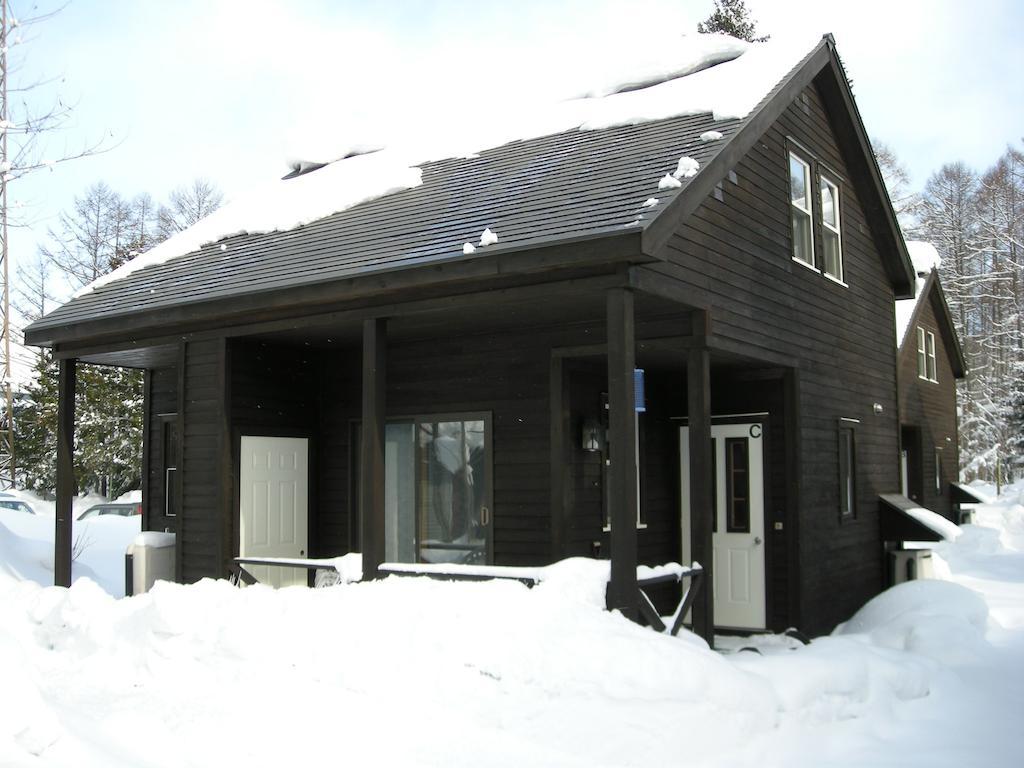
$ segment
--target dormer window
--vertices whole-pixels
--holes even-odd
[[[822,175],[820,179],[823,266],[825,274],[841,282],[843,281],[843,270],[840,231],[840,198],[838,185]]]
[[[809,163],[790,151],[789,158],[791,198],[791,212],[793,235],[793,258],[809,266],[814,267],[813,239],[812,234],[811,169]]]
[[[937,383],[937,371],[936,362],[935,339],[934,333],[919,326],[917,329],[918,351],[918,362],[919,378]]]

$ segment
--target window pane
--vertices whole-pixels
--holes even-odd
[[[842,426],[839,431],[839,474],[840,514],[848,515],[853,514],[855,499],[854,440],[853,429]]]
[[[490,522],[490,511],[486,508],[487,484],[485,461],[485,429],[483,421],[450,421],[418,424],[417,464],[419,473],[417,485],[419,557],[424,562],[449,563],[485,562],[487,555],[487,539],[485,530]]]
[[[838,199],[837,188],[825,179],[821,179],[821,197],[822,219],[826,224],[830,225],[834,228],[838,228],[838,218],[837,209]]]
[[[811,223],[810,216],[794,208],[792,209],[793,219],[794,257],[808,264],[813,264],[813,258],[811,242]]]
[[[415,500],[414,487],[415,473],[414,450],[414,426],[411,422],[387,424],[385,434],[385,557],[388,562],[415,562]]]
[[[750,533],[750,514],[749,451],[747,438],[727,438],[725,446],[726,454],[727,530],[731,533]]]
[[[839,239],[837,234],[826,229],[823,229],[823,237],[822,244],[824,267],[826,273],[831,276],[842,281],[842,269]]]
[[[919,327],[917,328],[918,348],[918,369],[919,377],[927,378],[927,369],[925,345],[925,334],[923,329]]]
[[[808,197],[809,175],[808,168],[794,156],[790,154],[791,200],[793,204],[798,206],[806,211],[810,210]]]
[[[933,333],[929,332],[927,335],[927,376],[932,382],[937,380],[935,349],[935,338]]]

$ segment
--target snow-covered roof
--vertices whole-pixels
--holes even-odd
[[[722,34],[693,34],[650,45],[646,56],[618,62],[606,52],[594,62],[599,66],[583,96],[527,109],[518,104],[509,109],[490,107],[479,117],[444,122],[434,127],[416,124],[409,134],[352,138],[339,126],[332,141],[324,140],[322,128],[314,131],[308,147],[292,150],[288,163],[297,176],[273,180],[228,204],[205,219],[80,290],[78,296],[124,278],[146,267],[160,264],[236,235],[289,231],[368,201],[420,185],[423,164],[448,158],[470,158],[489,148],[573,130],[596,130],[709,112],[716,121],[744,118],[813,46],[808,42],[750,44]],[[452,255],[462,252],[462,241],[452,244]],[[714,141],[714,132],[705,131],[703,141]],[[698,168],[690,166],[687,175],[695,175]]]
[[[912,507],[903,510],[909,515],[927,528],[948,541],[954,540],[963,533],[957,525],[933,511],[920,507]]]
[[[484,98],[468,118],[461,114],[432,126],[429,119],[392,121],[380,136],[348,134],[339,126],[334,150],[293,153],[293,172],[237,200],[194,227],[136,258],[25,329],[26,343],[45,346],[128,332],[136,336],[185,322],[195,325],[250,311],[294,307],[296,302],[336,302],[404,282],[380,279],[383,274],[432,267],[439,281],[473,268],[472,261],[502,273],[518,270],[527,251],[557,247],[569,259],[580,243],[599,239],[650,254],[658,250],[670,212],[700,203],[738,155],[750,149],[760,136],[758,115],[777,115],[790,106],[790,89],[818,83],[838,99],[838,115],[854,132],[855,152],[868,146],[840,70],[830,35],[813,45],[784,43],[749,44],[720,36],[686,36],[647,58],[639,57],[619,80],[603,76],[601,67],[583,70],[600,85],[569,91],[597,94],[529,108]],[[894,218],[883,213],[871,222],[874,235],[888,244],[885,268],[900,294],[908,290],[909,267]],[[884,204],[881,178],[869,171],[853,181]]]
[[[932,270],[939,267],[941,259],[935,247],[930,243],[922,241],[907,241],[906,245],[914,267],[916,277],[915,298],[895,301],[897,347],[902,347],[911,320],[918,305],[923,299],[923,289],[926,281]]]

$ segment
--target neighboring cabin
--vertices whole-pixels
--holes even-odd
[[[298,227],[228,237],[111,279],[37,321],[25,332],[28,343],[50,346],[62,361],[58,509],[58,583],[69,577],[70,547],[60,510],[70,505],[75,361],[142,368],[146,371],[145,528],[176,531],[179,580],[224,577],[238,554],[327,557],[360,550],[368,577],[385,561],[543,564],[574,555],[612,558],[609,604],[632,617],[637,614],[636,564],[697,559],[714,573],[694,611],[695,629],[710,637],[711,613],[722,628],[827,631],[885,586],[878,496],[900,488],[894,300],[913,296],[914,273],[832,39],[827,37],[801,60],[794,56],[740,116],[717,119],[708,109],[672,113],[531,137],[479,152],[421,164],[422,184],[411,184]],[[723,78],[718,94],[765,75],[755,50],[683,78]],[[605,98],[608,109],[673,92],[671,82]],[[282,183],[300,185],[344,169],[355,157]],[[635,412],[634,368],[644,368],[645,411]],[[501,239],[471,249],[487,227]]]
[[[917,297],[896,302],[899,355],[900,436],[901,444],[901,485],[903,494],[920,505],[957,523],[957,482],[959,478],[958,425],[956,383],[966,375],[965,360],[941,286],[938,274],[938,254],[930,244],[922,242],[907,242],[918,276]]]

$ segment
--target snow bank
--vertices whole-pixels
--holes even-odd
[[[910,652],[944,662],[963,662],[976,659],[986,646],[984,634],[987,626],[988,609],[984,600],[978,593],[959,585],[944,581],[925,579],[897,585],[871,601],[834,632],[835,636],[865,635],[877,646]]]
[[[583,91],[589,96],[543,105],[491,101],[479,115],[458,120],[417,121],[413,129],[408,126],[381,125],[370,130],[375,134],[364,139],[347,133],[343,125],[315,126],[307,151],[292,149],[288,167],[308,171],[296,177],[273,181],[228,204],[191,227],[83,288],[78,296],[125,277],[148,266],[160,264],[235,235],[287,231],[364,202],[420,185],[422,164],[450,157],[471,157],[488,148],[574,129],[594,130],[684,115],[712,113],[716,120],[745,117],[812,48],[813,42],[749,44],[723,35],[694,34],[653,41],[646,55],[617,61],[604,50],[595,53],[595,63],[585,72],[600,83]],[[231,259],[231,248],[224,245],[225,259]],[[325,142],[325,130],[335,138]]]
[[[543,582],[532,590],[515,581],[449,582],[403,576],[318,590],[245,588],[208,580],[189,586],[159,583],[150,593],[117,601],[84,578],[67,590],[0,578],[0,764],[54,766],[208,765],[226,761],[259,765],[320,763],[344,741],[346,761],[409,766],[636,765],[810,766],[917,765],[1016,765],[1024,640],[1024,561],[994,525],[1024,526],[1024,512],[1015,493],[1009,502],[978,509],[981,523],[936,548],[949,562],[951,578],[976,583],[983,592],[945,581],[913,581],[880,594],[833,634],[805,646],[786,638],[733,639],[730,654],[713,653],[689,632],[675,638],[640,627],[602,609],[609,564],[579,557],[545,568]],[[352,577],[361,565],[356,554],[335,562]],[[643,572],[646,577],[682,570],[671,565]],[[740,652],[747,643],[764,654]]]
[[[90,579],[110,594],[119,597],[124,595],[124,557],[127,547],[140,532],[141,516],[124,517],[107,515],[73,522],[73,550],[72,579]],[[55,523],[53,517],[0,509],[0,573],[18,579],[32,581],[41,585],[52,585],[54,577],[54,545]]]

